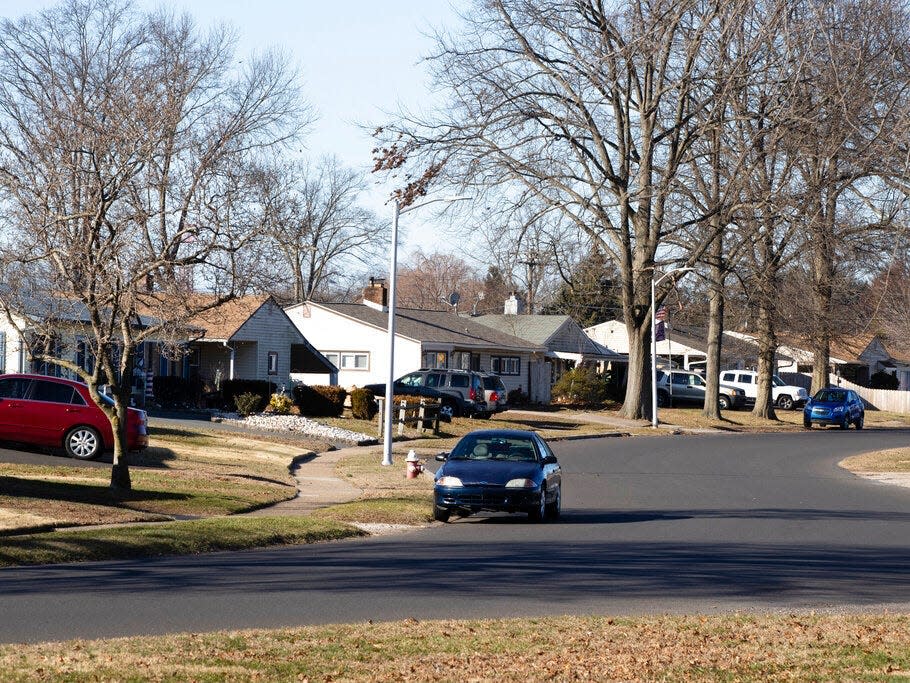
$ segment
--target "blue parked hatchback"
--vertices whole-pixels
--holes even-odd
[[[847,429],[851,423],[859,430],[863,428],[864,418],[864,405],[861,398],[852,390],[836,388],[829,388],[818,391],[806,404],[804,408],[804,427],[810,430],[815,423],[823,426],[836,425],[843,429]]]

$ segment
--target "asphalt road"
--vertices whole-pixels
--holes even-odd
[[[307,546],[190,557],[0,570],[0,642],[32,641],[406,618],[488,617],[557,614],[709,613],[734,610],[910,610],[910,489],[869,482],[839,469],[835,463],[850,453],[910,445],[910,430],[814,431],[810,433],[619,438],[554,443],[564,470],[564,517],[557,523],[534,525],[517,516],[473,517],[401,535]]]

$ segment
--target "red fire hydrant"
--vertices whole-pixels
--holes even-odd
[[[409,451],[409,452],[406,458],[406,477],[409,479],[416,478],[423,470],[423,463],[417,456],[413,449]]]

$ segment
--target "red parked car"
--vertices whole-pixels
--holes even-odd
[[[62,447],[70,457],[82,459],[91,459],[113,448],[113,433],[109,419],[92,400],[86,385],[65,379],[40,375],[22,374],[0,375],[0,439],[55,448]],[[127,428],[127,449],[140,450],[148,446],[147,417],[145,411],[128,407]],[[113,405],[112,399],[101,397]]]

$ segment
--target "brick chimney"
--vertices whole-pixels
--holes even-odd
[[[386,287],[384,279],[371,277],[369,281],[369,285],[363,289],[363,303],[368,306],[377,310],[388,311],[388,290]]]

